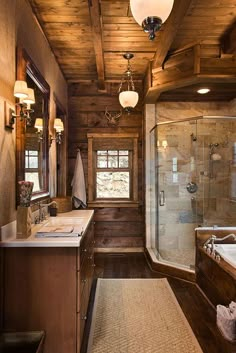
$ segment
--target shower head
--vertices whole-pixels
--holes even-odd
[[[193,133],[189,136],[191,136],[192,141],[195,141],[193,142],[197,141],[197,138]]]

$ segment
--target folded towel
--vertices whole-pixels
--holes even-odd
[[[229,305],[229,310],[230,308],[231,312],[235,314],[234,316],[236,317],[236,302],[234,302],[232,301]]]
[[[234,311],[232,311],[230,307],[226,307],[222,305],[217,305],[217,325],[220,330],[225,338],[231,341],[232,341],[236,340],[236,316]]]

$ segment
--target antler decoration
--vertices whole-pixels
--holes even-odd
[[[122,110],[120,110],[120,112],[113,115],[112,114],[108,112],[107,107],[106,106],[105,116],[107,119],[107,123],[114,126],[118,125],[119,121],[119,119],[122,115]]]

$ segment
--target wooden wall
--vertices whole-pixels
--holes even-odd
[[[138,153],[139,163],[138,179],[139,199],[139,208],[95,208],[95,246],[98,250],[115,248],[115,250],[129,248],[133,250],[144,246],[144,185],[143,152],[143,121],[142,106],[140,102],[134,112],[129,115],[125,112],[120,119],[118,126],[113,127],[108,125],[107,120],[104,114],[107,106],[108,111],[113,114],[120,111],[120,107],[118,96],[118,83],[113,83],[107,84],[107,89],[106,93],[97,91],[95,84],[91,83],[77,84],[79,83],[71,83],[69,87],[69,114],[68,137],[68,193],[71,194],[71,181],[73,176],[77,152],[78,147],[80,149],[85,173],[86,185],[88,180],[88,151],[87,132],[97,133],[112,132],[117,133],[121,132],[138,133],[139,135]]]

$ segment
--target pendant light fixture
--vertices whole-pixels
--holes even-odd
[[[149,39],[152,40],[155,38],[155,32],[159,30],[161,26],[166,20],[169,16],[171,12],[173,6],[174,0],[130,0],[130,6],[132,14],[136,22],[142,27],[145,32],[149,33]]]
[[[132,76],[132,71],[130,63],[130,60],[135,56],[131,53],[126,53],[122,56],[128,61],[127,69],[124,73],[122,78],[118,92],[119,94],[119,102],[126,112],[130,113],[133,108],[137,105],[139,97],[137,92],[135,90],[134,84]]]

